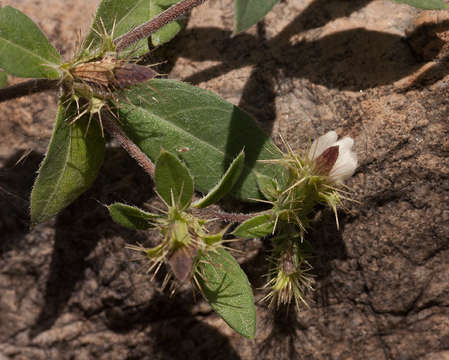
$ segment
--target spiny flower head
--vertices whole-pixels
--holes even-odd
[[[215,251],[218,247],[222,246],[222,238],[226,229],[217,233],[210,233],[206,226],[208,221],[197,217],[187,211],[183,211],[174,206],[169,206],[167,211],[163,215],[156,217],[153,221],[152,231],[158,232],[161,235],[159,244],[152,248],[146,248],[142,246],[127,245],[128,248],[145,253],[146,257],[149,261],[149,265],[148,272],[152,272],[154,278],[163,264],[168,265],[169,272],[164,281],[163,288],[167,284],[169,279],[172,275],[180,283],[184,283],[192,279],[194,275],[197,257],[210,251]]]
[[[287,240],[281,238],[275,239],[275,246],[271,260],[272,266],[269,276],[271,278],[265,286],[270,292],[262,299],[270,301],[270,306],[288,306],[294,301],[298,310],[301,304],[308,306],[305,296],[307,292],[313,289],[313,276],[309,273],[312,268],[307,259],[307,251],[305,251],[306,244],[300,241],[296,236]]]
[[[300,152],[295,152],[286,144],[287,151],[276,163],[284,167],[284,179],[259,178],[259,187],[272,205],[272,215],[271,222],[275,218],[273,230],[277,234],[272,238],[273,242],[272,268],[269,275],[270,279],[264,288],[270,289],[268,295],[264,299],[277,306],[290,304],[293,300],[298,308],[301,303],[306,304],[305,293],[312,288],[313,279],[309,273],[311,267],[308,261],[307,241],[304,240],[304,233],[310,225],[310,219],[314,209],[319,204],[326,204],[332,208],[335,214],[338,227],[337,207],[341,205],[344,193],[341,189],[342,182],[354,174],[357,164],[356,154],[351,150],[354,142],[352,138],[346,137],[340,140],[335,132],[332,130],[314,141],[308,150]]]
[[[267,186],[266,180],[263,186],[259,180],[260,188],[273,206],[272,210],[277,224],[281,221],[296,224],[302,233],[309,227],[309,217],[314,207],[318,204],[328,204],[336,212],[344,197],[341,188],[342,182],[354,174],[357,164],[357,156],[351,149],[354,143],[353,139],[346,137],[337,141],[338,136],[335,131],[330,131],[313,142],[311,147],[306,151],[294,152],[289,145],[285,144],[287,149],[282,158],[274,161],[285,168],[285,177],[279,181],[275,180],[273,185]]]

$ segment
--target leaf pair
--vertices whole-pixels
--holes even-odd
[[[244,158],[243,152],[234,160],[218,184],[213,188],[211,192],[195,203],[191,204],[194,188],[193,180],[186,166],[175,156],[167,151],[163,150],[156,162],[155,177],[157,193],[169,207],[168,215],[161,215],[153,214],[129,205],[118,203],[108,206],[109,212],[114,221],[128,228],[133,229],[145,230],[154,227],[165,234],[172,234],[169,230],[173,230],[177,225],[187,224],[188,228],[196,229],[198,237],[194,253],[197,259],[190,258],[187,262],[193,261],[197,264],[195,274],[196,282],[199,286],[202,293],[213,309],[237,332],[244,336],[252,338],[255,334],[256,324],[256,315],[252,291],[246,275],[232,256],[222,248],[217,246],[222,238],[222,233],[217,236],[207,234],[206,230],[198,229],[199,221],[183,212],[190,206],[201,208],[217,201],[229,192],[236,182],[243,168]],[[176,276],[176,264],[173,260],[180,251],[169,249],[164,261],[169,264]],[[159,249],[173,244],[175,239],[169,239],[153,249]],[[181,259],[180,264],[188,270],[188,274],[185,278],[189,277],[192,266]],[[175,220],[169,218],[173,208],[177,208]],[[151,258],[152,249],[148,249],[146,254]],[[198,239],[202,240],[202,245],[198,244]],[[161,252],[157,251],[158,261]],[[183,269],[181,276],[186,272]]]
[[[168,206],[175,206],[181,210],[184,210],[190,206],[194,190],[194,180],[186,166],[179,161],[175,156],[166,151],[162,151],[156,163],[155,178],[156,188],[159,195]],[[241,174],[244,166],[244,154],[243,150],[233,161],[216,186],[211,189],[208,194],[194,203],[191,207],[203,208],[217,202],[231,191]]]
[[[220,180],[207,195],[192,204],[192,199],[194,192],[194,180],[186,166],[174,155],[169,152],[163,150],[156,162],[155,176],[156,190],[158,195],[168,207],[174,207],[181,211],[186,211],[189,207],[202,208],[217,202],[227,195],[236,183],[242,171],[244,162],[244,153],[242,152],[236,157]],[[108,209],[114,221],[128,228],[138,230],[145,230],[153,227],[153,222],[158,216],[129,205],[118,203],[108,206]]]

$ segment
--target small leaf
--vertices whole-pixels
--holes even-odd
[[[18,10],[9,6],[6,6],[0,9],[0,67],[10,74],[18,77],[35,78],[43,78],[56,79],[60,77],[59,72],[55,69],[61,62],[61,58],[59,54],[34,22],[24,14]]]
[[[218,243],[222,241],[223,239],[223,235],[228,227],[227,226],[224,230],[219,233],[209,234],[205,234],[201,236],[201,240],[206,244],[209,245],[213,245]]]
[[[159,46],[171,40],[181,30],[182,26],[180,21],[174,21],[169,23],[153,34],[151,36],[151,41],[154,46]],[[150,5],[150,9],[151,18],[155,17],[167,9],[172,5],[180,1],[181,0],[151,0]]]
[[[279,194],[279,187],[277,182],[274,178],[261,174],[257,174],[257,182],[259,189],[263,194],[266,198],[266,199],[271,201],[276,200]]]
[[[235,34],[243,31],[255,24],[263,18],[272,8],[280,0],[235,0],[234,4],[235,10],[235,19],[234,32]]]
[[[153,221],[159,217],[158,215],[150,213],[136,207],[117,202],[113,204],[107,206],[109,212],[112,218],[117,224],[121,225],[130,229],[139,230],[145,230],[153,227]]]
[[[213,310],[217,312],[230,327],[243,336],[250,338],[254,337],[256,329],[256,312],[252,290],[247,277],[236,261],[228,252],[221,248],[214,252],[210,252],[203,256],[199,261],[197,269],[200,275],[197,278],[202,291]]]
[[[0,71],[0,88],[5,87],[8,83],[8,78],[7,73],[1,70]]]
[[[427,10],[440,10],[447,9],[448,7],[443,0],[395,0],[396,2],[401,3],[407,4],[414,7]]]
[[[254,217],[246,221],[241,224],[234,230],[232,234],[237,237],[246,238],[263,237],[272,234],[274,227],[275,222],[274,221],[271,214],[263,214]]]
[[[226,195],[230,191],[237,181],[241,174],[244,166],[244,152],[242,151],[234,160],[231,164],[226,172],[223,176],[218,184],[213,188],[210,191],[207,195],[196,202],[192,205],[193,207],[202,208],[206,207],[218,201]]]
[[[96,118],[92,119],[87,133],[88,115],[82,117],[70,126],[67,121],[75,116],[76,108],[74,104],[70,105],[68,109],[60,103],[53,133],[46,156],[40,167],[31,195],[31,221],[33,225],[47,220],[56,214],[71,203],[80,195],[88,189],[96,178],[104,158],[105,144],[99,124]]]
[[[161,197],[167,204],[172,206],[176,205],[180,210],[187,208],[190,204],[194,190],[193,180],[186,166],[175,156],[168,152],[163,150],[160,155],[156,163],[155,176],[156,190]],[[172,197],[175,202],[173,205],[172,201]]]
[[[258,189],[255,172],[261,173],[272,177],[278,176],[284,172],[282,167],[258,161],[268,159],[278,159],[282,156],[279,151],[273,144],[269,136],[265,134],[248,114],[213,93],[185,83],[168,80],[155,79],[144,84],[136,85],[122,92],[127,101],[117,105],[122,127],[127,134],[153,161],[159,155],[160,149],[164,148],[174,153],[182,147],[189,150],[178,154],[187,166],[194,177],[197,190],[206,193],[218,183],[235,157],[244,149],[245,153],[245,164],[240,179],[232,189],[231,195],[246,200],[255,198],[262,199],[262,195]]]

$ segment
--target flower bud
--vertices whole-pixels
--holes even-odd
[[[357,166],[357,157],[355,152],[351,150],[354,143],[353,139],[349,137],[345,137],[337,142],[338,136],[335,131],[330,131],[313,142],[308,155],[310,161],[315,161],[315,168],[319,175],[329,175],[330,180],[336,183],[341,183],[353,175]]]

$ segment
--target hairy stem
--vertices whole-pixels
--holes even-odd
[[[222,221],[235,223],[236,222],[242,222],[250,219],[255,216],[253,214],[233,213],[229,213],[221,211],[218,211],[206,209],[203,211],[208,215],[218,219]]]
[[[175,4],[151,20],[137,27],[128,33],[121,36],[115,40],[116,50],[120,51],[126,48],[140,40],[147,37],[167,24],[175,20],[193,8],[202,4],[205,0],[183,0],[176,4]]]
[[[135,159],[140,166],[153,178],[154,178],[155,167],[151,160],[147,156],[133,141],[129,139],[126,135],[110,116],[107,112],[102,112],[102,123],[107,132],[120,143],[120,144],[128,153],[131,157]]]
[[[35,93],[41,92],[49,90],[55,90],[58,88],[59,84],[58,80],[40,79],[35,79],[27,81],[21,83],[3,88],[0,89],[0,102],[1,102],[24,96],[31,95]]]

